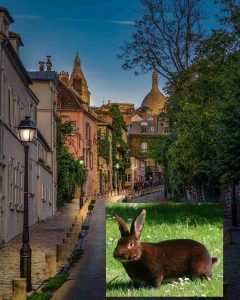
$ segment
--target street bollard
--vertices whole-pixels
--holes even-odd
[[[62,264],[63,260],[63,245],[61,245],[57,244],[56,247],[56,258],[57,266],[60,266]]]
[[[48,274],[49,277],[53,277],[56,274],[57,270],[56,256],[52,254],[47,254],[45,255],[47,268]]]
[[[64,242],[62,246],[62,257],[64,261],[65,259],[69,254],[69,239],[70,241],[69,236],[69,235],[67,232],[66,236],[67,237],[63,239]]]
[[[27,282],[25,278],[19,278],[12,281],[13,295],[12,300],[26,300],[27,298]]]

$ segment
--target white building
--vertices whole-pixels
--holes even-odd
[[[17,128],[20,122],[26,116],[30,116],[36,122],[38,129],[36,139],[31,143],[29,151],[29,224],[31,225],[54,214],[56,209],[56,133],[53,110],[48,111],[46,104],[49,101],[53,101],[51,91],[55,90],[49,82],[50,87],[45,96],[40,98],[41,104],[35,94],[30,87],[35,86],[20,60],[19,55],[19,49],[23,44],[19,35],[9,31],[9,27],[13,20],[8,11],[4,8],[0,7],[0,244],[7,242],[22,231],[23,215],[23,206],[24,162],[24,150],[18,136],[18,132]],[[43,115],[40,111],[44,111]]]
[[[26,71],[19,58],[19,47],[24,46],[19,35],[9,31],[9,25],[14,21],[6,9],[0,7],[0,243],[6,242],[22,231],[23,212],[23,192],[24,170],[24,155],[23,146],[18,137],[17,127],[22,119],[29,115],[36,123],[38,100],[29,87],[31,80]],[[37,177],[36,174],[37,168],[36,164],[37,156],[37,143],[36,141],[30,145],[29,160],[29,220],[30,224],[36,223],[36,209],[37,205],[35,191]]]

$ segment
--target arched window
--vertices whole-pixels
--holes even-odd
[[[142,142],[141,147],[142,152],[147,152],[148,148],[148,144],[146,142]]]

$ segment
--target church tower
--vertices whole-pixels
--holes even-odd
[[[152,115],[158,115],[161,113],[160,112],[164,111],[165,107],[166,100],[165,97],[161,91],[160,91],[158,83],[159,80],[157,71],[155,70],[153,70],[152,75],[152,87],[151,91],[147,94],[143,101],[142,100],[141,108],[144,108],[150,110]]]
[[[89,93],[87,82],[83,73],[81,69],[81,63],[79,55],[77,54],[74,61],[73,71],[72,71],[70,79],[70,85],[79,95],[82,101],[88,105],[90,104],[90,91]]]

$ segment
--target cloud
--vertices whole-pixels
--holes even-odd
[[[101,22],[102,23],[109,23],[122,26],[134,26],[135,24],[135,22],[131,20],[105,20],[81,18],[63,17],[58,17],[54,18],[51,18],[51,20],[54,20],[64,22],[80,22],[97,23]],[[44,16],[38,15],[29,15],[21,14],[17,14],[13,16],[15,19],[32,20],[40,20],[45,18]]]
[[[119,25],[124,25],[131,26],[135,25],[135,23],[134,21],[126,20],[107,20],[91,19],[77,18],[65,17],[61,17],[56,19],[60,21],[76,22],[80,22],[99,23],[99,22],[104,23],[109,23]]]
[[[134,21],[126,20],[113,20],[109,21],[110,23],[120,25],[125,25],[134,26],[135,24],[135,22]]]

